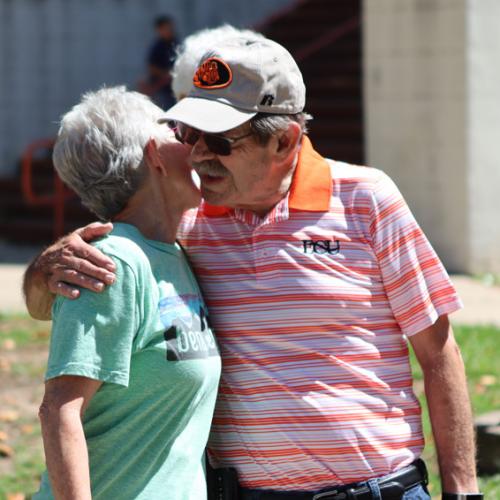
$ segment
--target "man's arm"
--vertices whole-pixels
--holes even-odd
[[[443,492],[454,493],[478,492],[476,475],[475,452],[475,443],[471,407],[467,387],[464,366],[460,352],[454,338],[451,326],[446,315],[439,318],[432,326],[410,337],[410,341],[423,371],[426,396],[434,438],[436,445]]]
[[[115,266],[112,260],[87,242],[91,241],[110,232],[113,224],[92,223],[62,238],[46,249],[34,259],[28,268],[24,276],[23,287],[27,308],[33,318],[45,320],[51,318],[51,307],[56,293],[71,299],[79,297],[79,286],[98,292],[102,291],[105,286],[113,283]]]
[[[39,413],[41,423],[47,468],[54,496],[58,500],[66,499],[77,500],[91,500],[90,478],[87,447],[81,419],[88,404],[103,382],[79,376],[60,376],[46,382],[44,398]]]

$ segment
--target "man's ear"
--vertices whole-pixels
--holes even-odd
[[[156,140],[154,138],[150,138],[146,145],[144,154],[147,165],[151,173],[156,174],[165,174],[165,170],[163,165],[161,159]]]
[[[300,125],[296,122],[291,122],[286,130],[282,132],[278,139],[277,147],[276,152],[279,158],[286,159],[292,154],[295,154],[298,145],[301,139],[302,131]]]

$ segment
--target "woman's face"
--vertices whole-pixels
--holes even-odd
[[[198,185],[193,176],[193,171],[188,162],[190,147],[180,143],[169,133],[167,139],[158,145],[159,156],[167,175],[162,177],[163,182],[165,182],[169,192],[173,193],[180,205],[186,208],[190,208],[198,206],[201,200],[201,194]]]

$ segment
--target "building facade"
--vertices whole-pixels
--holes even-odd
[[[495,0],[364,0],[362,4],[364,126],[366,163],[384,170],[396,181],[421,225],[450,271],[473,273],[500,273],[500,195],[500,169],[497,146],[500,129],[500,32],[497,25],[500,18],[500,2]],[[0,0],[0,177],[15,176],[22,150],[33,140],[56,135],[58,118],[86,91],[105,85],[124,84],[133,89],[145,71],[145,55],[154,35],[152,21],[158,14],[169,14],[174,18],[181,38],[198,29],[227,22],[242,27],[255,26],[285,6],[308,5],[306,0],[149,0]],[[332,9],[349,0],[331,0],[325,8]]]

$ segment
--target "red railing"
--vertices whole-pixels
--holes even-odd
[[[65,186],[55,171],[53,171],[53,192],[46,194],[36,194],[33,187],[33,160],[36,153],[42,150],[52,150],[54,143],[54,139],[41,139],[29,144],[23,153],[21,161],[21,185],[23,196],[27,204],[34,206],[53,206],[53,237],[58,238],[64,233],[65,201],[74,195]]]
[[[294,52],[294,57],[297,62],[302,62],[310,56],[327,46],[337,41],[343,37],[355,31],[360,26],[360,17],[355,16],[336,26],[330,30],[309,43],[300,49]]]
[[[311,55],[332,43],[353,32],[360,26],[360,17],[357,15],[337,25],[330,30],[310,42],[300,49],[294,51],[293,56],[297,62],[301,62]],[[278,10],[261,22],[251,27],[256,31],[265,31],[267,27],[279,21],[298,8],[307,3],[308,0],[296,0],[288,5]]]
[[[262,21],[252,26],[251,29],[258,32],[263,31],[270,25],[276,22],[284,17],[299,7],[304,4],[309,0],[295,0],[295,1],[286,6],[279,9],[272,14],[267,17]]]

